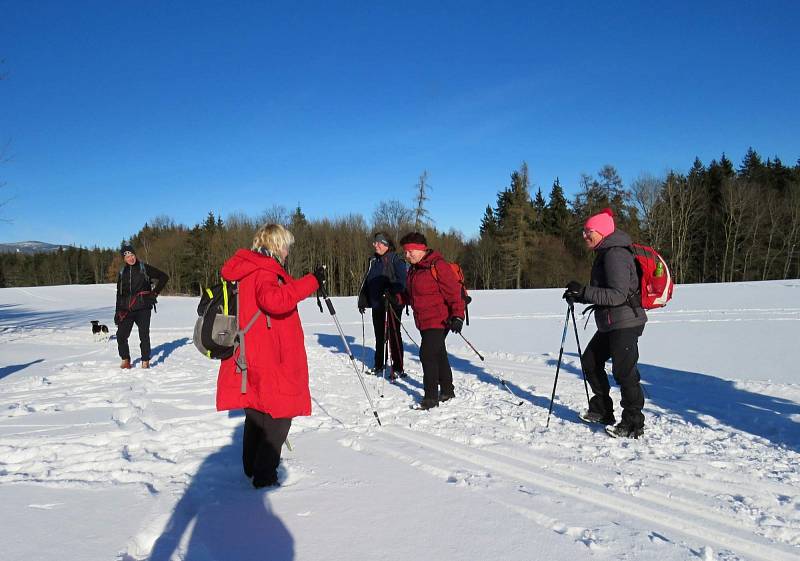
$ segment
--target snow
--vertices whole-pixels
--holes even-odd
[[[151,333],[154,350],[151,370],[119,370],[115,341],[94,341],[88,321],[98,319],[112,326],[113,285],[0,289],[0,487],[2,560],[225,560],[479,559],[571,561],[575,559],[722,560],[780,561],[800,558],[800,399],[796,343],[800,338],[800,280],[678,287],[668,308],[653,313],[640,343],[640,368],[647,393],[645,438],[635,441],[613,439],[576,418],[587,402],[573,332],[569,330],[550,426],[545,426],[566,310],[558,290],[472,292],[471,324],[463,333],[486,357],[482,362],[459,337],[448,337],[457,398],[429,412],[409,409],[421,396],[421,371],[415,345],[406,338],[407,379],[393,386],[369,375],[365,380],[384,427],[378,427],[332,318],[310,299],[300,304],[310,365],[314,415],[295,419],[280,471],[281,488],[254,491],[240,469],[242,414],[215,412],[214,393],[217,363],[201,356],[190,343],[196,299],[162,296]],[[371,324],[364,329],[353,298],[332,299],[360,369],[363,356],[371,366]],[[594,330],[578,316],[581,345],[586,346]],[[418,342],[419,338],[410,317],[403,323]],[[504,379],[515,398],[499,382]]]

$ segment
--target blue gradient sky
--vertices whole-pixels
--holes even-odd
[[[0,0],[0,57],[6,78],[0,82],[0,143],[10,141],[10,161],[0,165],[1,198],[14,197],[0,211],[13,222],[0,224],[0,242],[31,240],[113,247],[159,213],[192,226],[209,212],[257,214],[275,204],[301,207],[311,218],[359,212],[369,219],[379,199],[399,199],[410,204],[417,176],[427,168],[433,188],[429,207],[438,227],[475,235],[483,211],[524,159],[530,166],[533,185],[547,194],[556,175],[571,194],[582,172],[593,173],[606,163],[616,165],[626,185],[643,171],[659,175],[669,168],[687,170],[696,155],[705,163],[725,152],[737,165],[749,146],[792,165],[800,155],[800,51],[798,2],[670,2],[658,7],[639,2],[572,3],[567,8],[527,2],[12,2]]]

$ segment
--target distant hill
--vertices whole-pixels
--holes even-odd
[[[4,243],[0,243],[0,253],[21,253],[25,254],[46,253],[56,252],[60,247],[65,249],[69,247],[68,245],[59,245],[36,241],[23,241],[25,242]]]

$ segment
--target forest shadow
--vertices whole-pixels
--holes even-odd
[[[73,309],[69,310],[35,310],[16,304],[0,304],[0,328],[35,328],[56,327],[85,328],[87,337],[92,336],[89,321],[100,317],[108,317],[113,319],[113,307],[108,306],[82,310]],[[114,323],[110,320],[109,325]]]

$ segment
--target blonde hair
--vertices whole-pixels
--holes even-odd
[[[294,235],[280,224],[265,224],[256,231],[252,245],[252,249],[257,251],[262,248],[277,256],[282,248],[288,252],[290,247],[294,242]]]

